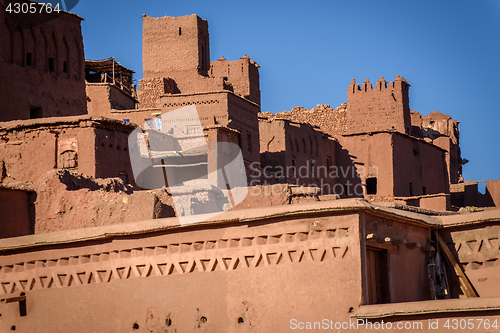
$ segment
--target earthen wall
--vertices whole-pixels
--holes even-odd
[[[34,192],[6,187],[0,187],[0,211],[2,212],[2,216],[0,226],[0,238],[14,237],[32,234],[34,225],[34,215],[33,202]]]
[[[102,332],[112,330],[129,331],[137,327],[155,331],[161,329],[189,331],[195,326],[227,332],[238,330],[280,331],[289,326],[291,318],[309,318],[316,321],[326,317],[347,322],[351,313],[362,302],[360,244],[357,214],[336,217],[282,218],[258,224],[231,224],[214,228],[200,228],[121,236],[103,240],[94,240],[55,247],[4,255],[2,267],[17,267],[2,269],[0,277],[4,287],[0,291],[4,294],[23,290],[27,294],[28,316],[20,318],[17,304],[1,304],[2,318],[0,329],[16,326],[18,330],[33,330],[43,321],[46,331],[57,331],[70,324],[75,332],[87,332],[90,326]],[[301,302],[315,306],[289,307],[298,300],[296,295],[301,295]],[[30,282],[25,287],[17,281],[26,279]],[[77,310],[82,305],[89,310],[84,313]],[[100,295],[100,301],[96,303],[94,295]],[[92,324],[87,320],[90,314],[93,319]],[[77,308],[73,299],[79,299]],[[93,306],[86,306],[87,302],[92,302]],[[53,276],[57,281],[49,282]],[[47,282],[42,276],[50,277]]]
[[[449,193],[449,186],[445,155],[445,151],[437,147],[422,140],[415,139],[409,136],[397,134],[392,135],[393,148],[394,196],[411,196],[442,193]]]
[[[261,166],[264,172],[262,176],[263,184],[283,183],[322,188],[324,194],[335,193],[335,185],[338,179],[333,174],[332,168],[337,167],[336,160],[336,140],[306,124],[296,123],[284,120],[268,120],[262,117],[259,122],[260,128],[260,136]]]
[[[1,121],[47,117],[78,115],[86,113],[84,70],[84,59],[83,44],[80,25],[81,18],[71,13],[65,13],[60,15],[43,13],[32,16],[28,14],[22,16],[22,20],[17,20],[14,15],[7,15],[5,8],[5,1],[0,1],[0,61],[2,68],[0,72],[0,95],[3,95]],[[42,24],[38,24],[38,20],[47,21]],[[56,15],[53,20],[46,17]],[[29,1],[21,1],[29,5]]]

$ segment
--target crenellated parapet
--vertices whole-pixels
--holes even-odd
[[[406,91],[407,92],[410,85],[404,78],[397,75],[395,81],[389,82],[386,81],[382,75],[379,80],[380,81],[375,82],[375,88],[368,78],[361,84],[356,84],[354,77],[351,79],[351,83],[348,90],[348,94],[351,93],[353,94],[363,92],[377,92],[383,91],[388,89],[391,90],[397,89],[396,90]]]
[[[411,130],[411,124],[408,93],[410,84],[404,78],[397,75],[395,81],[387,82],[382,76],[374,85],[367,79],[361,84],[356,84],[355,79],[352,79],[347,92],[347,107],[348,127],[347,134],[364,133],[387,130],[410,134]]]

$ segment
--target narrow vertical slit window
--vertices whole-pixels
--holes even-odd
[[[28,52],[26,55],[26,66],[32,66],[33,64],[33,56],[31,52]]]
[[[252,150],[252,142],[251,133],[247,133],[247,140],[248,150],[251,154]]]
[[[55,58],[51,57],[48,59],[48,63],[49,71],[51,72],[55,72]]]

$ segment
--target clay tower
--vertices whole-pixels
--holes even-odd
[[[348,126],[346,134],[353,134],[384,131],[397,131],[403,133],[410,134],[411,128],[411,123],[408,92],[410,84],[408,84],[404,78],[397,75],[395,81],[391,82],[386,82],[382,76],[375,84],[375,89],[367,78],[363,84],[356,84],[353,78],[347,92],[347,122]]]

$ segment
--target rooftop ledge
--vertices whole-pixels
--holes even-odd
[[[267,207],[256,209],[244,209],[230,210],[215,216],[208,214],[205,221],[202,216],[197,216],[197,220],[203,221],[181,226],[177,217],[138,221],[95,227],[59,231],[47,233],[0,239],[0,252],[58,244],[77,243],[92,240],[99,240],[117,237],[151,233],[156,232],[166,232],[186,228],[201,228],[214,225],[260,222],[276,218],[289,217],[299,218],[313,215],[319,216],[365,212],[382,217],[398,220],[403,223],[418,225],[432,229],[488,222],[500,222],[500,210],[496,210],[447,216],[431,216],[394,208],[385,207],[370,203],[363,199],[341,199],[337,200]]]
[[[487,311],[500,310],[500,297],[478,297],[474,298],[454,299],[422,301],[371,305],[361,306],[356,313],[351,316],[352,318],[367,319],[371,319],[400,316],[447,313],[468,312]]]

